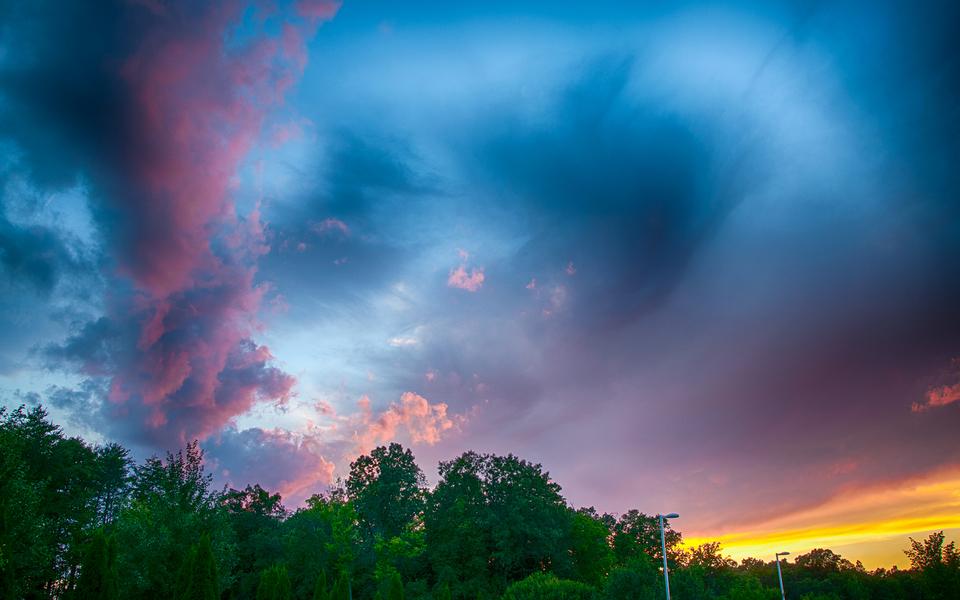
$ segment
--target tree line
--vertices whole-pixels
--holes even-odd
[[[0,409],[0,592],[3,598],[114,599],[411,600],[494,599],[644,600],[663,597],[661,544],[657,518],[634,509],[618,516],[568,506],[559,487],[540,466],[516,457],[469,452],[439,465],[439,482],[431,491],[410,450],[396,444],[377,448],[352,462],[347,478],[294,511],[284,508],[280,496],[255,485],[241,489],[215,489],[198,444],[135,464],[126,449],[116,443],[97,446],[64,435],[41,408]],[[827,549],[816,549],[782,565],[787,597],[808,600],[847,599],[960,599],[960,552],[938,532],[923,540],[912,540],[907,552],[912,568],[868,571]],[[749,557],[738,563],[724,556],[716,542],[685,550],[680,533],[667,524],[665,545],[675,600],[772,600],[780,597],[774,562]]]

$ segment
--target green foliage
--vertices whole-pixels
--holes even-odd
[[[647,557],[633,562],[628,566],[614,568],[609,574],[604,583],[602,599],[611,600],[651,600],[659,598],[663,593],[662,583],[656,570],[652,565],[652,561]]]
[[[778,600],[780,596],[778,589],[764,587],[756,578],[746,575],[737,578],[726,594],[723,600]]]
[[[408,529],[400,535],[387,539],[378,539],[374,547],[376,562],[373,576],[380,581],[386,581],[397,575],[409,581],[427,577],[429,569],[425,553],[426,548],[425,533],[422,529]]]
[[[501,594],[508,584],[540,570],[545,566],[569,570],[568,534],[569,530],[569,513],[559,487],[540,466],[511,456],[481,455],[469,452],[454,460],[440,464],[440,481],[434,491],[425,517],[427,552],[439,580],[450,584],[455,597],[484,594],[495,596]]]
[[[395,573],[387,579],[380,593],[382,600],[404,600],[404,587],[399,573]]]
[[[175,454],[151,458],[132,468],[127,451],[118,445],[94,447],[64,436],[41,409],[0,410],[0,598],[114,599],[119,598],[212,600],[221,597],[233,599],[362,600],[492,600],[500,598],[594,598],[606,600],[645,600],[664,597],[658,519],[633,510],[617,518],[588,509],[572,510],[561,496],[560,487],[537,465],[512,457],[468,453],[440,465],[440,481],[432,494],[426,491],[412,454],[398,445],[380,448],[354,462],[348,482],[309,499],[304,507],[288,515],[279,496],[255,485],[239,490],[214,490],[196,441]],[[781,564],[788,598],[819,600],[957,600],[960,591],[960,552],[940,531],[922,540],[913,540],[906,552],[913,568],[868,571],[827,549],[816,549]],[[679,534],[668,526],[666,540],[674,600],[775,600],[779,595],[774,562],[747,558],[738,566],[713,542],[682,552]],[[332,589],[325,573],[338,574]]]
[[[65,438],[60,428],[49,422],[45,411],[40,406],[29,410],[21,407],[14,411],[0,408],[0,592],[5,597],[20,597],[62,595],[76,585],[86,544],[95,528],[113,521],[123,502],[127,486],[129,463],[126,451],[118,446],[95,448],[76,438]]]
[[[423,511],[425,496],[425,477],[416,463],[412,452],[393,442],[387,447],[378,447],[369,454],[358,457],[350,466],[350,473],[346,483],[346,492],[356,511],[362,528],[366,533],[387,538],[399,536],[411,521]]]
[[[177,588],[175,596],[176,600],[216,600],[220,597],[218,576],[209,536],[205,534],[201,538],[199,543],[191,548],[185,557],[177,579]]]
[[[315,587],[315,578],[321,573],[339,573],[352,571],[357,558],[360,541],[356,525],[357,516],[351,505],[339,497],[316,495],[307,500],[307,507],[297,511],[282,523],[280,532],[284,559],[292,579],[295,598],[309,598]]]
[[[510,585],[503,595],[503,600],[595,600],[596,592],[591,586],[575,581],[559,579],[554,575],[547,573],[535,573],[524,579]]]
[[[659,563],[662,559],[662,552],[660,535],[659,520],[654,516],[649,516],[636,510],[630,510],[618,519],[613,526],[613,549],[617,564],[624,565],[644,554]],[[665,539],[669,564],[672,569],[679,561],[682,555],[680,547],[681,535],[670,527],[669,522],[665,522]]]
[[[165,461],[153,456],[135,468],[130,495],[130,506],[122,512],[115,525],[115,536],[118,547],[125,550],[118,554],[118,571],[122,573],[121,592],[124,597],[173,598],[178,574],[183,564],[184,551],[195,543],[198,532],[212,532],[216,535],[208,540],[219,579],[218,589],[229,588],[236,557],[233,530],[230,526],[218,492],[211,490],[211,476],[204,471],[202,452],[195,441],[181,452],[167,455]]]
[[[611,533],[606,523],[591,508],[570,512],[570,526],[569,541],[572,564],[572,578],[594,586],[600,586],[614,563],[614,554],[608,542]]]
[[[913,568],[919,575],[920,585],[924,591],[925,598],[938,599],[955,599],[960,597],[960,551],[957,550],[955,542],[945,543],[945,537],[943,531],[931,533],[927,539],[920,541],[910,538],[911,547],[904,552],[910,560]]]
[[[331,600],[350,600],[352,596],[352,586],[348,573],[342,572],[339,577],[331,595]]]
[[[445,584],[438,585],[435,591],[433,596],[434,600],[452,600],[452,597],[449,585]]]
[[[115,545],[106,537],[102,531],[98,530],[94,534],[86,549],[76,589],[72,597],[76,600],[115,600],[119,598],[119,589],[117,573],[115,563]]]
[[[283,559],[283,545],[280,532],[286,512],[278,494],[271,494],[258,485],[253,485],[241,490],[231,489],[224,494],[221,503],[226,512],[226,517],[235,535],[236,547],[236,576],[229,591],[238,598],[249,598],[253,597],[259,585],[262,571],[277,563]]]
[[[330,594],[328,587],[326,575],[325,571],[321,571],[315,582],[314,587],[313,600],[330,600]]]
[[[274,565],[262,571],[256,595],[256,600],[290,600],[292,596],[291,585],[287,570],[284,565]]]

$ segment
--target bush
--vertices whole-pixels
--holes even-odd
[[[663,594],[662,582],[658,587],[658,581],[654,572],[634,568],[620,567],[612,570],[606,580],[603,597],[606,600],[658,600]]]
[[[514,583],[509,586],[503,596],[503,600],[595,600],[596,596],[594,589],[586,584],[569,580],[562,580],[549,573],[536,573],[523,580]]]

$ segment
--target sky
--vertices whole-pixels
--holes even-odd
[[[735,559],[828,546],[870,567],[904,564],[907,539],[945,528],[951,540],[960,534],[960,255],[960,16],[954,3],[850,2],[438,2],[235,0],[205,3],[170,0],[0,2],[0,402],[7,407],[42,403],[68,434],[125,444],[140,458],[200,440],[217,481],[236,487],[258,482],[295,505],[347,473],[352,458],[390,440],[409,445],[432,483],[439,463],[467,450],[514,454],[544,464],[572,504],[612,512],[680,512],[676,525],[690,542],[718,539]]]

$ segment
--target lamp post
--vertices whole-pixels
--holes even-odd
[[[775,557],[777,569],[778,578],[781,592],[781,596],[782,600],[785,600],[785,595],[780,563],[780,556],[785,556],[791,553],[787,551],[785,552],[781,552],[775,553]]]
[[[664,520],[679,518],[678,513],[671,513],[666,515],[660,514],[657,515],[659,522],[662,549],[663,565],[663,570],[666,594],[666,600],[670,600],[670,591],[668,570],[667,555],[665,541]]]

